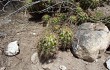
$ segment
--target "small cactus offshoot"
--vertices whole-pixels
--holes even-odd
[[[77,17],[74,15],[73,15],[68,18],[68,19],[70,23],[74,23],[74,25],[77,21]]]
[[[83,10],[82,8],[78,6],[79,7],[76,7],[75,11],[77,14],[84,11]]]
[[[47,22],[50,18],[50,16],[48,15],[44,15],[42,18],[43,21]]]
[[[83,12],[81,12],[77,14],[78,20],[80,22],[84,22],[88,20],[88,16],[87,13]]]
[[[66,18],[66,14],[64,13],[57,13],[54,15],[58,17],[62,20],[65,20]]]
[[[48,22],[50,24],[55,25],[60,24],[58,23],[62,20],[58,17],[52,17],[54,18],[50,18]]]

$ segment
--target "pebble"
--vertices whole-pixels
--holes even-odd
[[[34,35],[36,35],[36,33],[31,33]]]
[[[66,70],[67,69],[66,66],[62,65],[60,65],[59,69],[62,70]]]

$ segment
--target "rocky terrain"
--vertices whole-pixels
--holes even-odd
[[[110,64],[109,60],[108,62],[106,61],[110,59],[110,51],[109,47],[110,43],[110,32],[109,30],[110,28],[108,24],[107,26],[101,22],[93,23],[90,22],[84,23],[78,26],[77,29],[76,33],[73,35],[75,35],[75,39],[72,43],[72,47],[66,51],[61,51],[60,49],[57,53],[56,58],[51,59],[43,63],[42,64],[43,58],[41,62],[39,56],[38,58],[38,53],[37,46],[40,40],[47,28],[43,26],[42,22],[37,19],[33,19],[29,14],[20,13],[16,15],[15,15],[12,17],[11,18],[2,20],[3,16],[1,17],[0,18],[0,59],[0,70],[109,70]],[[98,10],[102,11],[104,14],[104,16],[110,16],[110,6],[105,6],[107,7],[98,7],[97,11]],[[9,44],[14,44],[12,45],[17,46],[16,50],[10,51],[9,46],[14,47]],[[95,12],[90,12],[93,13]]]

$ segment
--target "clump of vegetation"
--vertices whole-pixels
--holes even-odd
[[[86,22],[88,20],[88,16],[87,13],[83,12],[81,12],[77,14],[78,20],[80,22]]]
[[[60,28],[59,34],[59,38],[61,45],[61,47],[59,48],[66,50],[64,49],[70,48],[71,42],[73,38],[73,32],[71,28],[67,26],[62,26],[64,27]]]
[[[56,25],[60,23],[60,21],[61,21],[59,17],[52,17],[54,18],[51,18],[48,20],[48,24]]]
[[[66,14],[64,13],[56,13],[55,16],[60,18],[60,20],[65,20],[66,18]]]
[[[93,9],[100,5],[100,1],[102,0],[80,0],[80,6],[84,9],[92,8]]]
[[[105,15],[101,12],[100,11],[96,11],[96,12],[91,15],[90,14],[90,19],[92,22],[96,22],[101,20],[104,16]]]
[[[77,8],[76,6],[75,13],[77,14],[84,11],[83,10],[79,5]]]
[[[27,4],[28,3],[30,3],[34,1],[32,0],[25,0]]]
[[[57,36],[53,33],[47,33],[41,40],[39,44],[38,49],[40,57],[46,58],[46,59],[50,57],[55,55],[57,51],[58,47],[57,48],[58,44],[58,40]]]
[[[108,26],[109,24],[109,30],[110,28],[110,16],[104,18],[103,17],[102,22]]]
[[[73,15],[68,18],[68,19],[70,23],[75,24],[77,23],[77,16]]]

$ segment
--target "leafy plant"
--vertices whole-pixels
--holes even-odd
[[[44,58],[48,58],[55,55],[56,51],[57,53],[58,40],[55,34],[53,33],[48,33],[48,34],[43,37],[45,38],[42,38],[39,44],[39,54],[42,58],[43,55]]]
[[[69,48],[70,45],[72,40],[73,34],[72,30],[70,30],[72,29],[67,26],[62,26],[64,27],[60,28],[59,37],[59,39],[61,43],[61,47],[60,48],[64,49]]]

